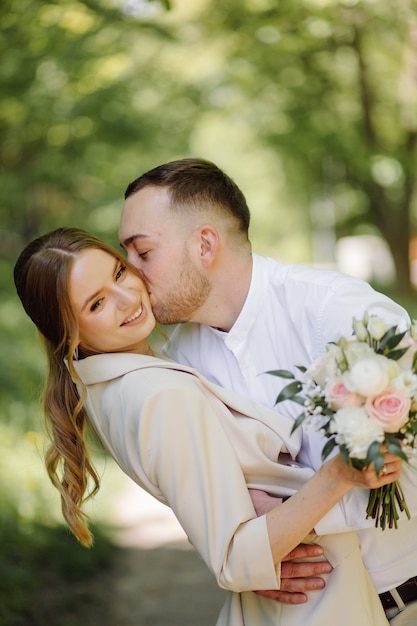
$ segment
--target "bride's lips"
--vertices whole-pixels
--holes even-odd
[[[142,314],[143,310],[143,306],[141,303],[138,308],[127,318],[122,322],[121,326],[128,324],[136,320]]]

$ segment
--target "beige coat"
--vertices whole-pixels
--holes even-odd
[[[386,626],[387,621],[361,560],[356,533],[343,533],[318,538],[335,570],[327,578],[326,590],[310,593],[308,604],[296,606],[284,605],[261,597],[250,590],[279,588],[279,574],[273,565],[264,515],[257,519],[246,485],[264,489],[281,496],[292,495],[312,474],[312,470],[289,465],[301,446],[301,431],[290,436],[292,422],[272,411],[208,382],[191,368],[136,354],[106,354],[90,357],[75,364],[77,372],[87,389],[86,406],[93,426],[102,442],[125,473],[152,495],[172,508],[192,544],[215,576],[219,586],[230,591],[216,626],[334,626]]]

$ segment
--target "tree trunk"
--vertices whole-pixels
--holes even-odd
[[[374,219],[374,222],[379,229],[383,237],[387,242],[392,255],[396,273],[396,290],[400,295],[408,296],[413,293],[413,287],[411,282],[410,259],[410,241],[411,237],[410,214],[410,208],[407,202],[403,200],[394,201],[389,198],[385,189],[375,183],[369,193],[371,205],[370,211]]]

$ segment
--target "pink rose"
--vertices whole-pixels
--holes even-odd
[[[389,388],[376,395],[366,399],[365,408],[369,416],[381,426],[385,432],[392,433],[398,432],[407,421],[411,405],[411,399],[407,397],[402,389]]]
[[[349,391],[346,387],[342,378],[339,377],[332,380],[325,388],[325,397],[329,405],[333,410],[337,410],[348,407],[357,407],[364,404],[364,398],[357,393]]]

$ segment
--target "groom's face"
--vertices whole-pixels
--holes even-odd
[[[210,286],[206,276],[198,261],[198,235],[192,224],[187,223],[181,212],[175,213],[170,206],[170,200],[167,188],[151,186],[147,186],[127,198],[123,208],[119,232],[120,243],[127,253],[129,261],[141,271],[148,287],[152,308],[157,321],[163,324],[170,324],[192,320],[206,299],[210,290]]]

